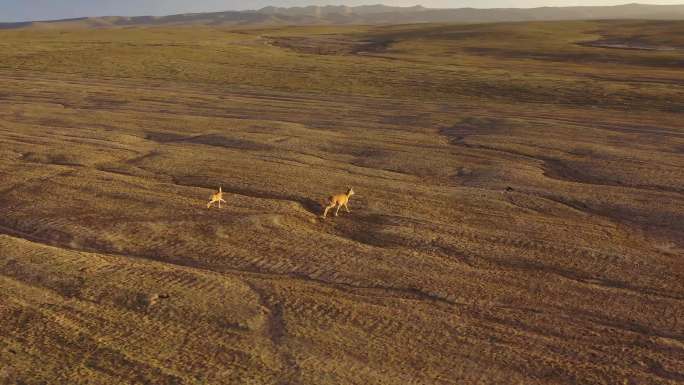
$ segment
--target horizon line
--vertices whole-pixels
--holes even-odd
[[[630,6],[684,6],[684,2],[676,4],[648,4],[636,2],[626,2],[621,4],[607,5],[568,5],[558,6],[554,5],[530,7],[452,7],[428,7],[418,4],[411,6],[400,6],[388,5],[381,3],[368,4],[351,6],[342,4],[313,5],[295,6],[286,7],[270,5],[259,8],[251,9],[229,9],[218,11],[182,12],[156,15],[150,14],[128,15],[115,15],[117,14],[81,16],[49,19],[36,19],[13,21],[6,21],[0,20],[0,24],[19,24],[30,23],[51,22],[70,21],[90,19],[119,17],[126,18],[142,18],[146,17],[161,18],[172,16],[227,13],[229,12],[242,13],[258,12],[268,8],[283,9],[298,9],[316,7],[320,8],[333,7],[345,7],[353,9],[356,8],[374,6],[381,6],[406,9],[413,8],[423,8],[429,10],[463,10],[467,9],[488,10],[523,9],[529,10],[547,8],[554,8],[558,9],[569,8],[584,8],[603,7],[608,8]]]

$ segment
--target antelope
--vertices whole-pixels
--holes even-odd
[[[355,194],[353,188],[349,187],[346,194],[341,194],[330,196],[327,201],[327,205],[323,214],[323,218],[326,218],[328,211],[333,207],[337,206],[334,216],[338,216],[339,211],[340,207],[344,207],[347,213],[351,213],[348,207],[348,203],[351,196]]]
[[[219,190],[219,191],[214,193],[210,196],[210,200],[207,205],[208,210],[209,209],[213,203],[218,202],[218,206],[220,210],[221,206],[221,202],[226,203],[226,202],[223,198],[223,193],[222,188],[220,185]]]

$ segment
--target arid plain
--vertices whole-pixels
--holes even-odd
[[[174,27],[94,28],[82,25],[0,32],[0,384],[673,384],[684,380],[684,22],[611,21],[445,25],[277,27],[270,28]],[[325,197],[354,186],[349,212],[321,219]],[[205,208],[211,193],[220,186],[226,193],[223,208]]]

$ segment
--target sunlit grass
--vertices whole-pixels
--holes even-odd
[[[349,94],[439,100],[482,98],[491,101],[547,103],[577,105],[599,105],[612,108],[681,110],[684,105],[681,87],[671,84],[645,83],[624,83],[625,78],[642,77],[646,69],[650,77],[677,78],[681,52],[622,50],[581,46],[576,43],[599,39],[608,28],[613,36],[631,37],[638,34],[645,23],[562,22],[558,23],[539,22],[535,23],[506,23],[482,25],[416,25],[381,27],[335,26],[232,29],[201,27],[141,28],[47,31],[3,31],[0,46],[0,69],[76,74],[88,76],[175,81],[313,93]],[[329,44],[328,36],[355,41],[389,41],[386,51],[357,54],[319,55],[270,44],[284,36],[311,39],[307,44]],[[654,44],[661,41],[658,30],[671,26],[654,23],[648,25]],[[616,62],[623,63],[618,70],[614,67]]]

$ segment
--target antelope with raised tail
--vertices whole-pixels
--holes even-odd
[[[219,191],[214,193],[210,196],[210,200],[207,205],[208,210],[214,203],[218,202],[218,206],[220,210],[221,206],[221,203],[226,203],[226,202],[223,198],[223,193],[222,188],[220,185],[219,190]]]

